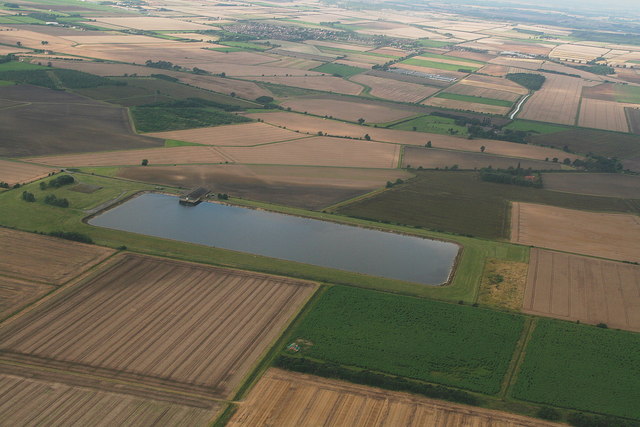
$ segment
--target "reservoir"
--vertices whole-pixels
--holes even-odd
[[[456,244],[294,216],[246,208],[213,203],[203,203],[194,207],[179,205],[177,197],[163,194],[145,193],[130,200],[89,220],[91,225],[243,252],[364,274],[437,286],[447,281],[454,264],[459,248]]]

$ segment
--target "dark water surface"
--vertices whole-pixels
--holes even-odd
[[[177,197],[161,194],[146,193],[132,199],[90,220],[91,225],[233,250],[376,276],[434,285],[447,281],[459,248],[456,244],[415,237],[258,210],[213,203],[203,203],[194,207],[179,205]]]

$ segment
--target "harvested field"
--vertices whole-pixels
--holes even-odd
[[[0,182],[4,182],[13,185],[17,183],[27,183],[46,176],[54,170],[51,168],[34,165],[26,163],[2,160],[0,158]]]
[[[444,55],[465,59],[469,59],[477,61],[486,62],[490,61],[490,60],[495,58],[495,55],[491,55],[489,54],[476,52],[466,51],[448,51]]]
[[[490,61],[490,64],[509,67],[521,68],[531,70],[536,70],[542,67],[544,62],[543,60],[536,59],[532,59],[516,58],[504,56],[500,56]]]
[[[341,49],[357,51],[365,52],[371,49],[371,46],[367,46],[351,44],[340,43],[328,41],[308,40],[303,43],[319,46],[323,46],[336,49]]]
[[[0,407],[0,411],[3,415],[3,423],[14,426],[40,425],[84,425],[97,426],[132,425],[141,426],[159,424],[164,426],[207,425],[221,406],[217,404],[211,409],[198,408],[141,398],[123,394],[101,391],[59,383],[5,374],[0,374],[0,393],[3,397]]]
[[[249,123],[245,124],[231,125],[175,131],[152,133],[146,134],[157,138],[178,140],[207,145],[226,146],[251,146],[289,140],[297,139],[308,136],[303,134],[298,133],[263,123]]]
[[[629,132],[629,127],[627,121],[627,116],[625,110],[625,106],[630,105],[610,101],[606,101],[598,99],[582,98],[578,125],[584,127],[601,129],[622,132]]]
[[[509,71],[509,67],[502,65],[488,64],[477,71],[482,73],[497,77],[504,77]]]
[[[394,80],[404,82],[439,87],[445,87],[449,85],[449,82],[436,80],[425,77],[422,77],[414,75],[403,74],[395,72],[384,71],[378,70],[370,70],[363,74],[382,78],[390,80]]]
[[[421,111],[421,109],[398,105],[391,105],[387,104],[345,100],[330,98],[299,98],[286,101],[281,104],[285,107],[290,107],[294,110],[308,113],[320,116],[329,116],[354,122],[363,117],[367,123],[382,123],[397,120],[414,115]]]
[[[640,176],[632,175],[597,173],[573,173],[569,174],[543,174],[544,189],[572,193],[624,198],[631,199],[640,199]]]
[[[401,149],[401,145],[326,137],[313,137],[287,142],[270,144],[254,147],[224,147],[217,150],[234,163],[295,165],[348,167],[383,168],[393,168],[397,167]]]
[[[212,29],[208,26],[174,19],[158,17],[101,17],[97,19],[98,24],[103,23],[125,28],[129,28],[152,31],[157,30],[207,30]]]
[[[575,124],[576,117],[584,84],[583,80],[571,77],[556,75],[546,75],[546,80],[541,90],[535,92],[525,103],[521,111],[518,115],[518,118],[569,125]]]
[[[159,146],[163,141],[133,134],[126,109],[111,106],[68,93],[38,87],[18,85],[0,87],[0,98],[22,102],[20,106],[4,110],[0,116],[0,126],[3,130],[0,145],[0,156],[14,157],[64,153],[96,151]]]
[[[364,74],[351,77],[350,80],[363,84],[371,88],[370,94],[377,97],[394,101],[405,102],[418,102],[431,95],[437,92],[439,88],[410,83],[389,79],[382,78]]]
[[[329,76],[275,76],[267,77],[253,77],[252,80],[308,89],[352,95],[357,95],[361,93],[364,88],[360,85],[356,84],[337,77]]]
[[[471,111],[488,114],[505,115],[512,109],[508,107],[496,105],[490,105],[444,98],[433,97],[426,100],[423,104],[447,109],[467,111]]]
[[[527,94],[528,90],[520,85],[508,79],[494,77],[476,74],[472,74],[466,78],[461,82],[462,84],[504,91],[510,92],[521,95]]]
[[[530,266],[523,309],[527,313],[593,324],[603,323],[612,328],[640,331],[640,277],[640,266],[532,248]]]
[[[321,426],[422,426],[426,427],[455,426],[487,427],[491,426],[512,427],[550,427],[554,424],[506,413],[429,399],[406,393],[394,392],[298,373],[271,368],[261,379],[227,425],[233,427],[263,425],[292,426],[306,425]]]
[[[12,279],[0,276],[0,319],[10,315],[14,312],[35,301],[45,294],[56,288],[53,286],[37,283],[28,282],[16,279]]]
[[[627,118],[629,126],[631,132],[635,134],[640,135],[640,109],[631,107],[625,107],[625,111]]]
[[[478,303],[519,311],[522,306],[526,284],[528,264],[523,262],[514,262],[495,259],[488,259],[485,265],[484,272],[478,295]]]
[[[403,63],[398,63],[393,65],[395,66],[393,67],[407,70],[416,71],[422,73],[438,75],[458,80],[462,79],[468,75],[468,73],[463,73],[455,71],[450,71],[442,69],[434,68],[423,66],[414,65]]]
[[[255,165],[194,165],[190,166],[155,167],[137,167],[123,168],[118,172],[118,176],[139,181],[189,188],[204,186],[235,197],[309,209],[320,209],[357,196],[383,186],[389,181],[395,181],[399,178],[406,180],[411,177],[410,173],[401,170],[357,169],[316,167]]]
[[[522,96],[516,93],[502,90],[498,90],[491,88],[482,87],[474,85],[468,85],[461,82],[445,90],[444,92],[449,93],[471,96],[515,102]],[[462,81],[466,83],[466,80]]]
[[[86,280],[0,329],[0,359],[20,360],[43,366],[64,366],[66,372],[74,373],[90,372],[107,377],[133,380],[142,384],[160,384],[167,389],[188,390],[195,394],[221,398],[228,397],[259,358],[315,289],[314,285],[288,279],[126,254],[93,277]]]
[[[539,146],[506,142],[494,140],[474,139],[472,140],[446,135],[388,129],[363,126],[299,114],[282,112],[248,114],[247,116],[254,119],[262,118],[265,122],[312,134],[322,131],[334,136],[346,136],[356,138],[362,138],[365,133],[369,134],[372,140],[397,143],[407,145],[417,145],[424,146],[430,139],[434,148],[441,148],[454,150],[469,151],[479,154],[481,146],[485,146],[485,153],[506,156],[543,160],[547,157],[551,159],[555,157],[562,159],[568,156],[572,158],[575,156],[563,151]]]
[[[563,45],[556,46],[549,54],[549,57],[553,58],[557,58],[562,60],[583,63],[590,61],[596,58],[601,57],[608,53],[611,49],[606,48],[573,44],[567,44]]]
[[[429,169],[450,167],[456,165],[461,169],[477,169],[489,167],[504,169],[511,167],[531,168],[535,170],[560,170],[563,166],[559,163],[547,162],[540,160],[533,160],[514,157],[510,157],[498,156],[479,152],[477,153],[409,146],[404,148],[403,159],[403,167],[411,166],[413,168],[421,167]]]
[[[517,202],[512,204],[511,227],[511,241],[517,243],[623,261],[640,262],[640,253],[637,248],[640,240],[640,217],[632,214],[619,214],[588,212],[543,205]]]
[[[0,259],[0,274],[11,277],[20,278],[26,278],[31,281],[44,282],[56,285],[63,283],[102,261],[112,254],[113,250],[106,248],[63,240],[62,239],[8,229],[0,227],[0,252],[4,254]]]
[[[41,164],[70,167],[75,166],[114,166],[139,165],[143,159],[147,159],[149,164],[178,164],[201,163],[223,163],[230,160],[213,147],[197,146],[179,146],[181,147],[161,148],[138,150],[114,151],[97,153],[77,154],[32,158],[27,160]]]

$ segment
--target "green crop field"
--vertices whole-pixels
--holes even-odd
[[[432,68],[440,69],[450,71],[457,71],[461,69],[466,70],[476,71],[481,65],[473,66],[458,64],[453,64],[441,62],[431,61],[411,58],[401,62],[409,65],[413,65]]]
[[[640,136],[613,132],[577,128],[561,132],[543,135],[538,135],[531,137],[531,142],[540,145],[546,145],[561,149],[566,145],[573,152],[585,154],[590,152],[595,154],[622,159],[640,157]]]
[[[348,287],[333,287],[324,293],[291,335],[292,339],[311,343],[298,354],[303,356],[348,366],[352,366],[491,394],[498,393],[525,321],[522,316],[473,307],[407,297]]]
[[[363,199],[338,208],[338,212],[345,215],[420,227],[488,238],[508,238],[510,226],[508,212],[510,201],[517,201],[546,204],[567,208],[597,211],[624,212],[639,213],[625,200],[616,198],[567,194],[533,188],[486,182],[481,181],[476,172],[416,171],[417,176],[406,183],[383,192],[370,198]]]
[[[456,44],[458,42],[446,42],[427,39],[419,39],[417,41],[420,46],[427,47],[435,47],[437,48],[445,46],[450,45]]]
[[[139,132],[156,132],[214,126],[237,123],[250,122],[251,119],[213,108],[177,108],[172,106],[166,107],[159,107],[139,106],[137,107],[132,107],[131,111],[136,128]]]
[[[48,68],[27,62],[9,61],[11,62],[1,63],[0,66],[0,72],[9,71],[37,70],[42,70]]]
[[[635,86],[623,85],[616,85],[615,98],[617,102],[630,103],[640,104],[640,87]]]
[[[456,135],[466,136],[468,134],[466,126],[460,126],[455,123],[455,119],[452,118],[427,115],[408,120],[399,122],[388,127],[399,130],[413,130],[421,132],[444,134],[451,134],[451,128]]]
[[[640,335],[630,332],[604,329],[540,318],[526,350],[526,355],[513,390],[513,396],[519,399],[569,408],[631,418],[640,419],[640,394],[638,386],[640,375]]]
[[[514,104],[509,101],[488,98],[457,94],[451,93],[442,92],[436,95],[437,98],[441,98],[473,103],[499,106],[510,107]]]
[[[243,50],[254,50],[263,51],[268,50],[272,48],[272,46],[248,42],[232,41],[222,41],[218,43],[225,46],[239,48]]]
[[[326,63],[310,70],[311,71],[315,71],[347,78],[365,71],[367,69],[339,64],[331,63]]]
[[[551,124],[547,123],[530,121],[524,120],[515,120],[503,128],[508,129],[515,131],[522,131],[535,133],[540,134],[546,134],[560,132],[572,129],[566,126]]]

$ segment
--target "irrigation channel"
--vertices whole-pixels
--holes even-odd
[[[460,247],[453,243],[440,241],[271,212],[208,202],[192,207],[180,205],[177,197],[163,194],[144,193],[96,216],[88,221],[91,225],[232,250],[370,275],[431,285],[437,285],[447,282]]]

